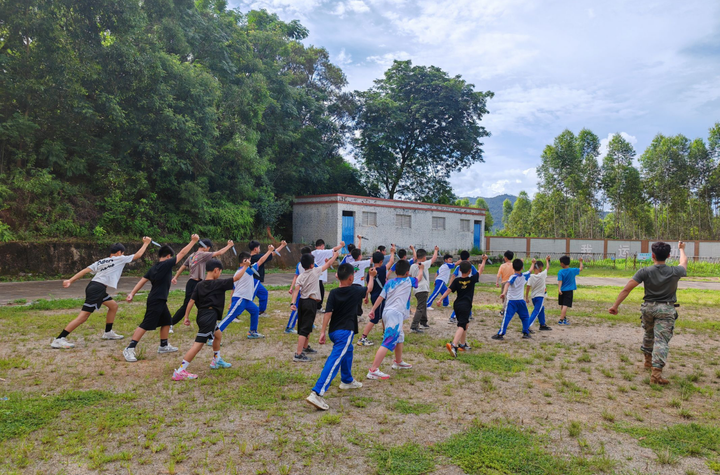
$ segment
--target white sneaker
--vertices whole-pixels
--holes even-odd
[[[102,336],[102,339],[107,340],[119,340],[124,338],[124,336],[122,335],[117,334],[114,330],[110,330],[109,332],[104,332]]]
[[[367,379],[376,380],[386,380],[390,378],[389,374],[384,373],[378,369],[374,371],[368,371],[367,375]]]
[[[174,332],[173,327],[171,324],[169,331],[170,334],[173,334]]]
[[[135,352],[135,348],[125,348],[123,351],[123,357],[124,355],[126,361],[129,362],[137,362],[137,358]]]
[[[374,345],[374,343],[366,338],[362,338],[358,341],[357,345],[360,346],[370,346]]]
[[[436,309],[432,307],[434,306],[429,306],[428,305],[427,310],[432,311],[433,311]]]
[[[339,388],[344,390],[349,389],[357,389],[362,387],[362,383],[355,380],[351,381],[353,382],[347,384],[341,382],[339,386]]]
[[[160,354],[176,352],[178,351],[178,348],[169,344],[166,346],[159,346],[157,352]]]
[[[325,402],[324,398],[323,398],[313,391],[312,391],[310,395],[305,399],[308,403],[320,410],[329,410],[329,405]]]
[[[265,312],[261,312],[263,313],[259,313],[258,317],[260,318],[269,317],[269,315]]]
[[[414,366],[403,361],[399,363],[394,361],[393,360],[392,369],[397,370],[401,370],[410,369]]]
[[[64,337],[62,338],[57,338],[51,341],[51,347],[57,349],[68,349],[73,348],[76,346],[74,344],[70,342]]]

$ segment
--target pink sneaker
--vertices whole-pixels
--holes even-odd
[[[199,377],[195,374],[189,373],[188,371],[183,369],[183,370],[179,371],[175,370],[173,374],[172,380],[177,381],[181,381],[189,379],[196,379]]]

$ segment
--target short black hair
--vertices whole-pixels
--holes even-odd
[[[569,256],[565,255],[559,258],[559,262],[564,265],[569,265],[571,261]]]
[[[465,274],[471,271],[472,267],[472,265],[469,261],[465,260],[460,262],[459,267],[461,274]]]
[[[110,248],[110,254],[113,254],[119,252],[125,253],[126,249],[124,245],[120,243],[114,243]]]
[[[400,260],[395,266],[395,271],[397,275],[404,275],[408,273],[410,269],[410,265],[408,261],[406,260]]]
[[[377,250],[381,252],[384,252],[386,250],[386,246],[381,245],[379,246],[378,246]]]
[[[460,259],[464,261],[469,259],[470,258],[470,254],[468,251],[464,250],[460,252]]]
[[[350,253],[356,248],[354,244],[350,243],[349,245],[348,243],[346,247],[348,252]]]
[[[319,247],[320,246],[325,245],[325,243],[323,239],[317,239],[315,243],[315,247]]]
[[[251,255],[246,251],[241,251],[238,255],[238,259],[241,264],[244,260],[252,258],[251,257]]]
[[[211,272],[219,268],[219,269],[223,269],[224,268],[221,261],[219,259],[215,259],[213,258],[206,262],[205,268],[207,272]]]
[[[354,267],[350,264],[346,263],[340,265],[337,271],[337,276],[339,281],[344,281],[349,278],[354,276]]]
[[[378,264],[376,263],[381,263],[384,261],[384,257],[383,253],[378,251],[378,252],[373,253],[372,258],[373,263]]]
[[[303,254],[301,257],[300,262],[303,268],[307,270],[307,269],[311,269],[314,265],[314,258],[315,257],[310,254]]]
[[[509,260],[513,260],[514,256],[514,252],[507,250],[506,252],[505,250],[504,257],[507,258]]]
[[[655,256],[656,260],[663,262],[668,258],[671,252],[671,248],[670,244],[663,242],[655,242],[652,246],[652,252]]]
[[[520,259],[514,259],[512,262],[512,266],[515,271],[520,271],[523,269],[524,265],[523,261]]]
[[[301,248],[301,254],[309,254],[313,251],[312,250],[309,246],[305,246]]]
[[[361,257],[362,253],[361,249],[355,248],[354,248],[351,253],[351,255],[353,258],[353,259],[357,260]]]
[[[174,250],[168,245],[164,245],[159,249],[158,253],[158,257],[161,258],[167,256],[174,256],[175,254]]]
[[[445,254],[443,257],[443,259],[444,261],[448,259],[452,259],[453,257],[453,256],[449,254]]]
[[[544,263],[541,261],[539,260],[535,262],[535,267],[540,270],[544,268]]]
[[[248,247],[251,251],[259,247],[260,245],[259,241],[255,240],[253,240],[249,242]]]
[[[402,259],[407,255],[407,251],[405,249],[401,249],[397,251],[397,254],[400,259]]]
[[[199,241],[200,247],[209,248],[213,247],[212,246],[212,243],[210,239],[203,239]]]
[[[427,256],[427,252],[426,250],[421,248],[422,249],[418,249],[416,253],[418,258],[419,259],[424,257]]]

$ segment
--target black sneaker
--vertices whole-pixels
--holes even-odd
[[[541,325],[539,328],[540,331],[552,331],[552,328],[546,325]]]
[[[529,334],[531,333],[523,333],[522,339],[530,339],[533,337]]]
[[[313,360],[303,353],[302,353],[299,355],[295,354],[293,360],[295,362],[309,362]]]
[[[312,348],[309,346],[307,346],[307,347],[303,349],[303,353],[308,354],[317,354],[317,351]]]
[[[425,332],[419,328],[411,328],[411,333],[422,334]]]
[[[536,332],[530,329],[527,331],[531,334],[533,334]]]
[[[426,323],[421,323],[420,326],[423,329],[428,329],[431,327]]]
[[[491,337],[491,338],[495,340],[504,340],[504,336],[499,334],[496,334]]]
[[[472,348],[467,344],[460,344],[462,345],[458,345],[458,349],[461,351],[470,351]]]

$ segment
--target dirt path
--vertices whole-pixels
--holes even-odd
[[[40,299],[84,298],[85,281],[77,282],[69,288],[63,288],[61,280],[50,280],[48,281],[39,281],[0,283],[0,305],[22,299],[28,302]],[[580,286],[614,286],[623,287],[627,282],[628,278],[586,277],[578,277],[577,281]],[[291,285],[293,273],[273,273],[266,275],[265,284],[270,286],[283,285]],[[720,290],[720,283],[714,282],[693,282],[680,280],[679,289],[693,289]],[[110,292],[111,296],[120,293],[128,293],[138,281],[138,277],[122,277],[116,291]],[[182,276],[176,286],[172,286],[171,290],[180,290],[184,289],[188,276]],[[495,280],[495,275],[481,275],[481,282],[492,284]],[[556,284],[555,276],[550,276],[547,284]],[[334,275],[330,274],[330,281],[334,281]],[[149,290],[150,286],[146,286],[145,290]]]

